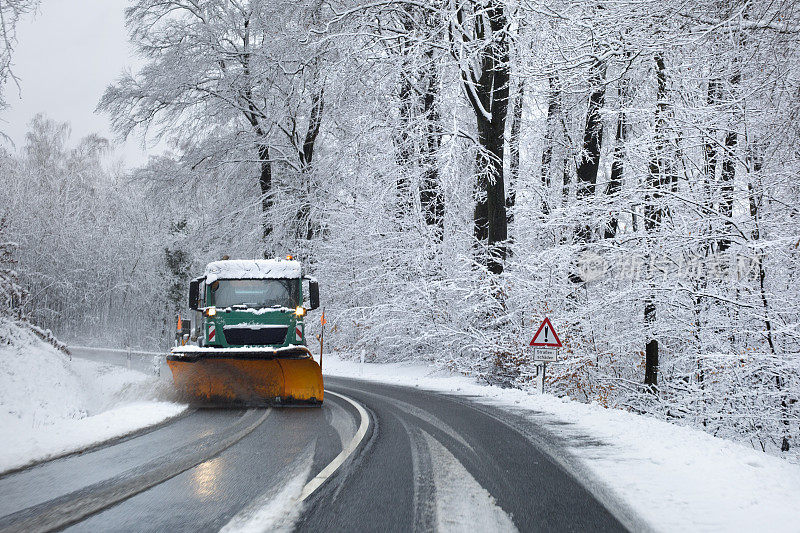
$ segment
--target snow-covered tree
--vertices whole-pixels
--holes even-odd
[[[13,51],[17,43],[16,28],[18,23],[23,16],[32,12],[37,8],[40,0],[4,0],[0,5],[0,110],[5,109],[8,105],[3,93],[8,83],[12,82],[18,85],[18,81],[13,70]]]
[[[264,238],[269,238],[280,215],[272,212],[272,206],[280,195],[275,189],[275,182],[283,177],[295,181],[312,166],[315,145],[323,118],[325,79],[325,63],[333,52],[317,42],[310,30],[322,23],[323,3],[215,0],[201,3],[187,0],[166,3],[155,0],[140,0],[133,3],[126,15],[132,42],[148,63],[137,73],[124,75],[108,89],[100,104],[100,109],[109,112],[117,130],[125,137],[137,129],[169,138],[179,145],[194,144],[195,165],[209,159],[220,164],[245,161],[256,165],[263,217]],[[307,218],[307,208],[297,216]],[[198,153],[198,141],[206,150]],[[303,188],[292,182],[296,192]]]
[[[330,328],[326,347],[382,360],[421,359],[494,382],[529,388],[536,368],[522,348],[546,314],[566,341],[559,362],[548,367],[548,388],[558,394],[647,414],[743,441],[776,453],[795,453],[800,421],[799,185],[798,180],[800,22],[793,2],[768,3],[702,1],[691,6],[651,0],[636,3],[560,1],[533,4],[509,0],[280,2],[215,0],[207,2],[136,0],[128,12],[128,25],[147,64],[110,87],[101,104],[124,135],[140,128],[173,140],[173,151],[125,174],[100,163],[104,142],[95,136],[70,146],[67,127],[37,119],[22,154],[6,156],[0,181],[7,194],[5,241],[16,242],[17,273],[30,295],[25,308],[39,325],[99,336],[107,329],[156,332],[142,343],[165,343],[186,279],[223,254],[238,257],[293,253],[320,279]]]

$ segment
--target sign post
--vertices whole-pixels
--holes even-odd
[[[557,350],[563,346],[548,317],[545,317],[529,345],[533,350],[533,358],[537,366],[541,366],[541,371],[537,372],[538,376],[540,393],[544,394],[545,375],[547,362],[553,362],[557,361]]]

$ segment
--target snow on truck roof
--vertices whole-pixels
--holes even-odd
[[[219,279],[258,279],[301,278],[301,265],[298,261],[278,259],[260,260],[222,260],[209,263],[206,267],[205,275],[207,285]]]

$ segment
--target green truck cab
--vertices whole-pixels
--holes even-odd
[[[304,321],[307,310],[319,307],[319,286],[314,278],[303,275],[300,263],[288,258],[264,260],[225,260],[208,263],[204,275],[191,281],[189,295],[189,306],[195,313],[190,338],[197,346],[218,348],[271,347],[278,356],[307,355]],[[304,307],[304,297],[307,293],[309,306]],[[306,281],[308,290],[303,290]]]

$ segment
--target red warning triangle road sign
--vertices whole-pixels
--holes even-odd
[[[548,318],[546,317],[540,326],[530,343],[530,346],[538,347],[561,348],[562,344],[553,327]]]

